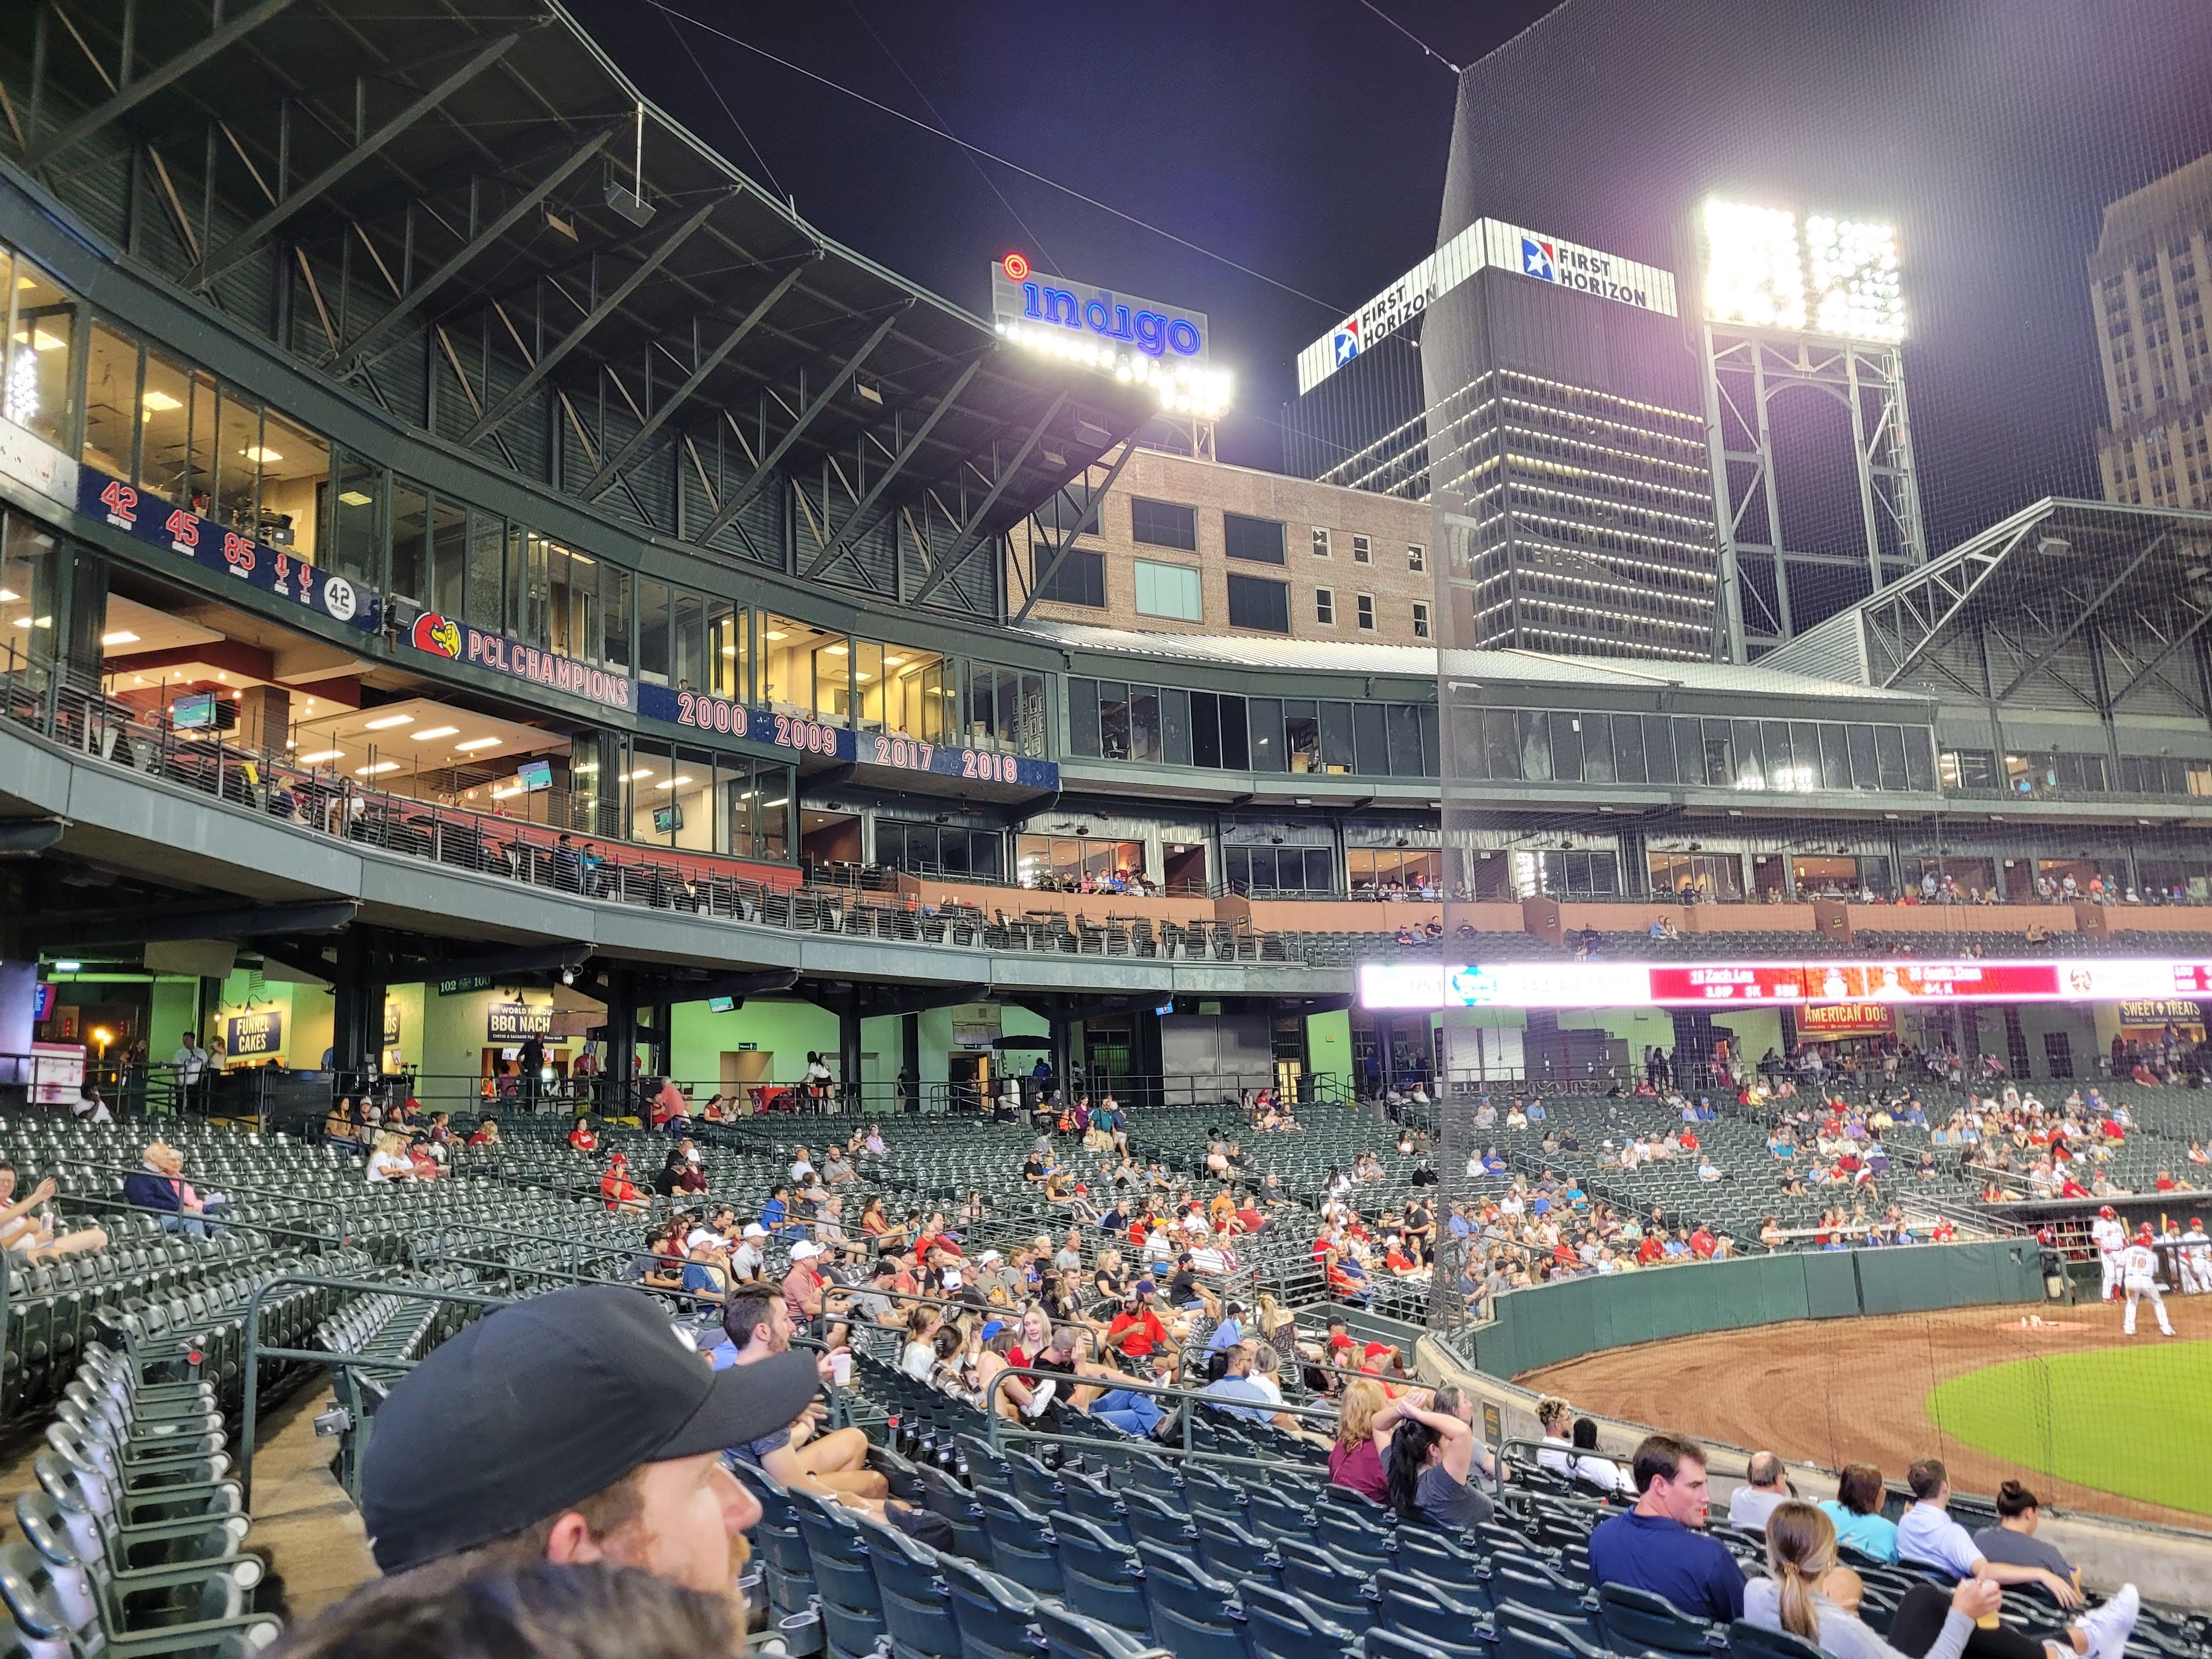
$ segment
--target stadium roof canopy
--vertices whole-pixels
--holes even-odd
[[[1443,665],[1456,684],[1559,684],[1626,690],[1680,690],[1758,695],[1830,696],[1868,701],[1869,686],[1784,669],[1770,659],[1752,665],[1579,656],[1512,649],[1449,651]],[[1249,635],[1154,632],[1086,623],[1039,621],[1024,630],[1065,649],[1121,653],[1254,669],[1304,669],[1430,678],[1438,673],[1438,654],[1435,647]],[[1925,696],[1873,688],[1873,698],[1924,703]]]
[[[520,381],[486,374],[480,408],[459,410],[438,429],[465,446],[494,441],[542,382],[626,403],[626,423],[645,428],[592,455],[586,497],[605,493],[666,423],[727,420],[763,483],[771,471],[865,455],[866,483],[848,484],[880,518],[904,493],[967,485],[960,521],[978,538],[1005,527],[1130,434],[1158,407],[1152,395],[1096,372],[1006,346],[987,321],[835,243],[641,95],[558,4],[525,0],[51,0],[0,21],[0,50],[31,67],[35,97],[3,112],[0,145],[73,210],[114,191],[124,156],[169,210],[147,228],[137,257],[258,332],[268,332],[273,268],[299,261],[312,294],[288,343],[375,396],[378,368],[427,325],[458,322],[463,356],[482,323],[499,349],[527,366]]]
[[[2212,514],[2046,498],[1988,529],[1764,657],[1756,666],[1869,687],[1917,690],[1954,700],[2108,714],[2125,702],[2134,713],[2208,712],[2207,652],[2212,635]]]

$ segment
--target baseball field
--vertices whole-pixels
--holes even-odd
[[[2212,1343],[2153,1337],[2130,1346],[2008,1361],[1954,1377],[1930,1390],[1924,1403],[1927,1414],[1945,1433],[2021,1467],[2162,1506],[2212,1514]]]
[[[2161,1338],[2146,1306],[2134,1338],[2121,1333],[2121,1309],[2113,1305],[1990,1307],[1777,1325],[1690,1336],[1604,1352],[1520,1376],[1523,1386],[1564,1396],[1575,1408],[1746,1449],[1765,1449],[1831,1468],[1863,1461],[1900,1481],[1910,1462],[1930,1455],[1944,1458],[1960,1492],[1989,1494],[2011,1477],[2065,1507],[2212,1531],[2212,1296],[2167,1298],[2179,1338]]]

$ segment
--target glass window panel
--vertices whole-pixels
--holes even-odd
[[[1131,687],[1130,712],[1131,738],[1131,759],[1156,763],[1162,760],[1162,743],[1160,727],[1159,692],[1151,686]]]
[[[428,602],[432,595],[429,577],[431,521],[428,491],[408,479],[393,479],[391,589],[393,592],[419,602]]]
[[[504,630],[527,641],[530,638],[527,619],[533,605],[529,583],[527,542],[532,532],[510,521],[501,554],[504,611],[501,624]]]
[[[548,541],[544,543],[547,619],[547,648],[561,656],[580,656],[574,632],[572,577],[573,565],[569,550],[559,544]]]
[[[850,717],[851,668],[849,643],[843,635],[818,631],[812,648],[814,685],[813,716],[823,721],[843,726]]]
[[[1580,715],[1583,780],[1589,782],[1612,782],[1616,781],[1611,728],[1613,722],[1608,714],[1586,713]]]
[[[1363,775],[1388,776],[1389,770],[1387,734],[1382,704],[1363,702],[1353,705],[1357,772]]]
[[[1215,693],[1191,691],[1192,764],[1201,768],[1219,769],[1224,765],[1220,732],[1220,699]]]
[[[672,598],[667,584],[641,577],[637,586],[638,636],[637,677],[645,683],[665,686],[670,684]]]
[[[1768,789],[1788,790],[1795,787],[1795,763],[1790,731],[1787,722],[1776,720],[1760,722],[1759,733],[1765,770],[1764,781]]]
[[[337,573],[375,589],[383,586],[379,569],[382,545],[384,473],[367,459],[341,448],[337,452],[331,511],[328,519],[333,528],[332,544],[322,562]]]
[[[1909,787],[1917,791],[1932,791],[1936,787],[1931,732],[1929,728],[1909,726],[1903,729]]]
[[[1880,787],[1887,790],[1902,790],[1907,787],[1903,732],[1899,726],[1884,725],[1875,727]],[[2101,757],[2093,757],[2098,763],[2101,769]],[[2098,787],[2101,788],[2101,770]]]
[[[467,560],[466,512],[463,507],[442,497],[435,497],[432,503],[430,552],[431,564],[429,605],[445,616],[465,617],[467,613],[466,592]]]
[[[4,374],[0,374],[0,412],[49,442],[65,447],[71,434],[76,343],[76,301],[32,261],[0,254],[0,265],[5,265],[9,308]]]
[[[1438,711],[1434,706],[1424,704],[1416,706],[1422,760],[1421,775],[1432,778],[1441,776],[1439,721]]]
[[[1485,773],[1488,778],[1502,781],[1514,781],[1522,778],[1521,749],[1516,715],[1511,710],[1487,709],[1480,712],[1486,763]]]
[[[1873,728],[1870,725],[1854,723],[1845,727],[1851,775],[1850,787],[1870,790],[1880,788],[1880,777]]]
[[[1419,777],[1424,773],[1418,709],[1412,704],[1386,704],[1385,708],[1390,769],[1393,775]]]
[[[1634,715],[1625,715],[1611,720],[1615,781],[1629,784],[1643,784],[1650,781],[1646,769],[1643,719]]]
[[[1018,674],[1020,717],[1018,736],[1018,753],[1027,757],[1044,759],[1049,753],[1049,721],[1045,676],[1038,673],[1023,672]]]
[[[603,569],[600,588],[605,659],[609,666],[627,672],[632,662],[631,618],[634,579],[630,572],[609,565]]]
[[[189,506],[191,477],[191,423],[192,386],[190,373],[151,350],[146,354],[143,389],[140,394],[140,427],[137,485],[141,491],[176,505]],[[319,498],[310,496],[311,507]]]
[[[501,623],[501,559],[505,532],[504,521],[496,516],[478,512],[470,512],[465,615],[477,627],[495,630]]]
[[[542,649],[548,647],[550,615],[550,543],[537,532],[525,531],[520,539],[523,602],[515,623],[520,638]],[[510,557],[516,544],[510,539]]]
[[[591,556],[572,548],[568,550],[571,653],[583,659],[592,659],[599,652],[604,634],[599,605],[599,582],[605,568]]]
[[[1737,777],[1737,750],[1729,720],[1709,719],[1700,722],[1704,749],[1704,781],[1710,786],[1733,787]],[[1753,743],[1755,744],[1755,726],[1753,729]]]
[[[675,751],[674,765],[668,788],[656,791],[655,810],[674,811],[665,839],[671,845],[690,850],[714,851],[715,829],[712,807],[714,782],[714,757],[710,751],[679,747]]]
[[[18,512],[0,514],[0,527],[4,529],[4,551],[0,553],[0,663],[13,670],[25,660],[51,661],[58,653],[56,635],[58,539],[44,525]]]
[[[1299,773],[1317,773],[1322,769],[1318,704],[1310,700],[1298,699],[1284,701],[1285,752],[1289,770]]]
[[[1815,723],[1808,721],[1791,721],[1789,725],[1791,763],[1795,780],[1793,787],[1801,792],[1819,789],[1821,786],[1821,763],[1819,743],[1819,728]]]
[[[1674,784],[1678,777],[1673,738],[1673,718],[1664,715],[1648,715],[1642,718],[1647,781],[1655,784]]]
[[[1285,527],[1280,522],[1255,519],[1224,512],[1224,552],[1229,558],[1280,565],[1285,561]]]
[[[1556,781],[1582,781],[1583,736],[1579,715],[1557,711],[1548,717],[1553,776]]]
[[[1164,761],[1170,765],[1188,765],[1192,763],[1191,724],[1192,720],[1191,694],[1185,689],[1168,688],[1162,690],[1160,699]]]
[[[1851,787],[1851,772],[1844,727],[1838,724],[1823,722],[1820,728],[1820,742],[1821,786],[1825,790],[1846,791]]]
[[[1133,538],[1139,543],[1196,551],[1197,546],[1195,509],[1187,505],[1154,501],[1144,498],[1132,497]]]
[[[139,349],[137,339],[99,320],[91,325],[85,392],[86,412],[82,461],[125,482],[133,478],[138,401]],[[0,270],[6,269],[6,256],[0,253]]]
[[[291,548],[298,556],[313,563],[320,557],[321,501],[329,484],[331,448],[327,440],[273,410],[267,410],[262,422],[258,514],[259,538],[276,545]]]
[[[1322,755],[1324,768],[1330,770],[1350,771],[1355,759],[1352,703],[1326,701],[1319,705]]]
[[[1279,699],[1255,698],[1249,700],[1248,708],[1250,738],[1250,764],[1255,771],[1281,772],[1286,769],[1284,743],[1283,704]]]
[[[1245,698],[1224,695],[1220,699],[1220,736],[1223,768],[1234,770],[1248,769],[1251,763],[1248,742]]]
[[[1121,760],[1128,758],[1130,741],[1128,688],[1124,682],[1099,682],[1100,732],[1101,751],[1105,759]]]
[[[258,403],[225,386],[220,393],[216,442],[216,489],[214,518],[232,529],[250,535],[254,533],[258,513],[260,459],[262,455],[262,410]]]
[[[1704,723],[1696,717],[1674,717],[1670,723],[1675,757],[1676,779],[1685,785],[1704,785],[1707,781],[1707,766],[1704,738]]]
[[[679,690],[702,690],[707,685],[706,656],[705,602],[701,594],[678,590],[674,599],[673,670]]]
[[[1728,781],[1741,788],[1764,787],[1765,780],[1761,761],[1761,738],[1759,721],[1738,719],[1729,722],[1731,770]]]
[[[1531,781],[1550,781],[1553,774],[1547,716],[1540,711],[1515,711],[1520,748],[1520,777]]]
[[[795,771],[792,767],[761,763],[756,765],[755,780],[763,797],[758,805],[757,845],[759,857],[789,862],[792,802],[795,789]]]

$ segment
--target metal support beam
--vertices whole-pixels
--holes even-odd
[[[592,946],[581,941],[573,941],[550,945],[526,946],[473,956],[429,959],[422,964],[425,977],[441,979],[484,976],[498,977],[503,975],[579,969],[591,957]]]
[[[58,817],[14,819],[0,821],[0,857],[33,857],[58,842],[67,825]]]
[[[355,901],[332,899],[267,904],[228,899],[219,903],[168,908],[155,913],[140,906],[128,911],[49,912],[25,918],[19,927],[24,941],[87,945],[204,939],[240,939],[260,933],[328,933],[348,927],[360,908]]]
[[[979,357],[967,366],[848,515],[845,526],[801,574],[802,580],[811,580],[827,567],[856,537],[869,527],[867,516],[890,483],[898,476],[981,369],[984,360]]]
[[[727,198],[719,195],[701,204],[646,256],[637,267],[603,298],[560,340],[546,349],[506,394],[495,402],[458,441],[463,447],[472,445],[514,411],[547,374],[620,307],[696,231]]]
[[[201,259],[185,276],[185,286],[203,290],[252,253],[269,234],[329,190],[331,186],[503,57],[521,39],[520,32],[511,32],[491,38],[465,63],[347,151]]]
[[[883,317],[856,351],[850,356],[801,413],[793,425],[769,451],[742,484],[732,492],[704,529],[691,539],[704,544],[729,523],[774,473],[782,458],[887,335],[913,301],[908,300]]]
[[[372,348],[419,308],[441,287],[484,253],[600,151],[613,135],[605,130],[586,141],[550,173],[530,186],[517,200],[471,237],[465,246],[415,285],[357,336],[343,363],[336,369],[336,378],[345,379],[362,369]]]
[[[176,82],[293,4],[295,0],[263,0],[140,78],[130,79],[130,64],[123,64],[121,84],[112,95],[79,116],[46,142],[35,145],[26,158],[27,167],[42,169],[98,131],[115,122],[144,100]]]
[[[2148,681],[2160,667],[2212,622],[2212,609],[2201,613],[2149,659],[2130,675],[2126,684],[2111,696],[2111,708],[2113,712],[2138,689]]]
[[[962,527],[952,545],[909,602],[917,605],[928,597],[967,556],[984,520],[1045,435],[1050,425],[1070,399],[1071,393],[1064,392],[1056,397],[1024,441],[1011,461],[1001,469],[996,481]]]
[[[602,465],[578,493],[585,500],[593,499],[629,464],[664,423],[683,407],[728,356],[759,325],[805,271],[806,262],[796,263],[776,284],[658,405],[643,421],[638,432],[619,447]],[[808,263],[823,258],[823,252],[817,245],[807,257]]]
[[[2054,660],[2060,648],[2092,622],[2103,605],[2168,538],[2163,532],[2151,539],[2122,567],[2118,573],[2092,599],[2075,613],[2071,620],[2055,637],[2039,645],[2036,654],[1996,696],[1996,702],[2006,703],[2032,676]]]
[[[1122,453],[1112,464],[1104,480],[1091,492],[1090,500],[1054,550],[1048,564],[1041,571],[1033,570],[1029,592],[1019,610],[1011,620],[1015,626],[1025,622],[1051,581],[1073,550],[1074,542],[1094,525],[1103,502],[1137,448],[1133,435],[1123,441]]]

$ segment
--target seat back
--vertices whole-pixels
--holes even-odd
[[[1355,1639],[1352,1632],[1308,1610],[1299,1600],[1260,1581],[1248,1578],[1238,1583],[1237,1594],[1246,1614],[1246,1642],[1253,1659],[1340,1659],[1342,1650]]]
[[[1729,1650],[1732,1659],[1820,1659],[1821,1649],[1791,1632],[1756,1626],[1739,1618],[1728,1628]]]
[[[1706,1638],[1711,1625],[1684,1613],[1664,1597],[1636,1587],[1608,1583],[1599,1587],[1598,1623],[1608,1645],[1616,1653],[1632,1659],[1649,1649],[1664,1654],[1703,1655],[1710,1650]]]

